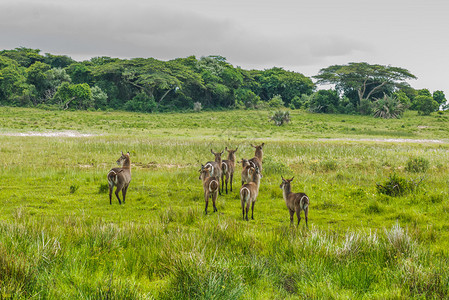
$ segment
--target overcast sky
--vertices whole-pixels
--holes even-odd
[[[429,88],[431,92],[442,89],[449,99],[449,1],[445,0],[290,0],[250,0],[165,0],[161,1],[145,0],[76,0],[0,0],[0,49],[12,49],[19,47],[38,48],[44,53],[67,55],[76,60],[83,60],[98,56],[107,56],[123,58],[150,57],[166,60],[193,55],[197,56],[218,55],[225,56],[230,64],[247,69],[264,69],[276,66],[310,76],[316,75],[321,68],[351,62],[367,62],[371,64],[390,65],[407,69],[419,78],[408,82],[415,88]]]

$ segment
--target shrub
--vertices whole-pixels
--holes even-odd
[[[282,111],[280,110],[275,112],[269,117],[271,121],[272,121],[278,126],[282,126],[284,123],[287,124],[290,122],[290,116],[288,111]]]
[[[334,160],[327,160],[320,163],[321,166],[324,171],[333,171],[337,170],[338,166],[338,163]]]
[[[276,108],[280,108],[284,106],[284,101],[283,101],[281,96],[280,95],[276,95],[268,101],[268,103],[269,107]]]
[[[70,188],[70,193],[72,193],[72,194],[76,192],[79,188],[79,186],[77,185],[71,185]]]
[[[99,108],[103,109],[107,107],[107,101],[108,97],[106,93],[103,91],[102,91],[100,87],[96,86],[95,86],[91,88],[92,97],[94,104],[95,108]]]
[[[300,96],[296,96],[294,97],[293,97],[290,104],[290,108],[295,109],[299,109],[303,106],[303,102]]]
[[[382,184],[377,184],[377,191],[382,194],[390,196],[401,196],[411,192],[415,190],[421,182],[422,180],[417,183],[408,180],[395,174],[390,175],[388,180]]]
[[[241,89],[241,88],[236,90],[235,95],[236,101],[235,99],[236,105],[237,107],[244,108],[257,108],[258,104],[261,100],[259,96],[258,96],[252,91],[248,89]]]
[[[408,172],[418,173],[419,172],[424,172],[428,170],[429,168],[430,163],[429,162],[427,159],[420,157],[416,157],[418,158],[411,158],[409,159],[405,168]]]
[[[152,112],[156,109],[157,105],[153,97],[149,97],[146,93],[142,92],[138,94],[125,104],[125,109],[129,111],[144,112]]]
[[[405,110],[405,106],[395,97],[386,95],[382,98],[378,99],[373,103],[374,115],[375,118],[393,119],[400,118]]]

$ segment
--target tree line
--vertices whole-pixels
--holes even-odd
[[[149,58],[122,59],[107,57],[96,57],[80,62],[76,61],[65,55],[41,54],[40,49],[20,48],[0,51],[0,105],[9,106],[27,106],[48,108],[94,110],[114,109],[144,112],[182,111],[196,109],[233,109],[237,108],[256,109],[271,107],[279,108],[304,109],[319,113],[368,114],[383,117],[398,117],[407,109],[413,109],[422,114],[428,114],[439,109],[448,109],[443,91],[415,90],[405,80],[417,78],[407,70],[396,67],[358,63],[331,66],[323,69],[313,78],[316,82],[300,73],[289,71],[275,67],[263,70],[247,70],[231,65],[223,56],[210,56],[198,58],[192,56],[165,61]],[[332,85],[332,89],[317,89],[320,84]]]

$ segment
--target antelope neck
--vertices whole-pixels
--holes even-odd
[[[123,169],[131,169],[130,160],[128,159],[126,160],[125,160],[122,166]]]
[[[291,188],[290,184],[284,184],[283,190],[286,196],[287,195],[291,193]]]

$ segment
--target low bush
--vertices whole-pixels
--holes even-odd
[[[410,158],[407,163],[405,169],[409,172],[417,173],[422,172],[426,172],[429,168],[430,163],[429,162],[427,159],[420,157],[416,157],[418,158]]]
[[[275,112],[269,117],[271,121],[273,121],[277,126],[281,126],[284,124],[288,124],[290,121],[290,115],[288,111],[282,111],[280,110]]]
[[[389,179],[382,184],[377,183],[377,191],[382,194],[395,197],[396,196],[401,196],[409,193],[417,188],[422,181],[422,180],[416,183],[412,180],[408,180],[395,174],[389,176]]]

